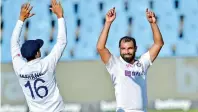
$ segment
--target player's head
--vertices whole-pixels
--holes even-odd
[[[136,50],[137,50],[136,41],[134,38],[127,36],[123,37],[122,37],[119,42],[120,54],[123,59],[127,62],[130,63],[133,59],[134,61]]]
[[[21,49],[21,53],[23,57],[27,59],[27,61],[30,61],[37,58],[40,58],[41,56],[40,48],[43,46],[44,42],[43,40],[39,39],[35,40],[30,40],[24,41],[26,42],[22,45]]]

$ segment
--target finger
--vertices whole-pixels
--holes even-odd
[[[152,12],[150,12],[150,16],[152,16]]]
[[[111,11],[111,15],[115,14],[114,13],[113,8]]]
[[[53,6],[55,5],[55,1],[53,0],[51,0],[52,7]]]
[[[116,12],[115,6],[113,9],[114,13]]]
[[[25,8],[27,11],[28,7],[28,3],[26,3]]]
[[[21,9],[23,9],[25,5],[26,4],[22,4],[21,7]]]
[[[151,16],[151,12],[149,10],[149,16]]]
[[[151,16],[153,17],[153,12],[151,12]]]
[[[149,11],[147,7],[146,9],[146,13]]]
[[[149,16],[149,12],[146,12],[146,15]]]
[[[153,11],[153,15],[155,18],[155,13]]]
[[[153,11],[152,14],[153,12],[153,17],[155,17],[155,13]]]
[[[54,8],[48,8],[53,12],[54,12],[53,9]]]
[[[111,16],[115,15],[114,14],[113,10],[112,12],[111,10]]]
[[[59,0],[58,5],[61,5],[61,2]]]
[[[112,13],[113,14],[111,10],[109,13],[111,17]]]
[[[28,2],[27,5],[26,10],[28,10],[30,6],[30,4]]]
[[[115,10],[113,7],[112,12],[113,15],[115,11]]]
[[[109,9],[108,14],[111,14],[111,10],[110,11]]]
[[[55,0],[54,0],[54,4],[57,5],[57,1]]]
[[[33,13],[28,16],[31,17],[35,15],[35,13]]]
[[[61,2],[59,0],[58,5],[62,8]]]
[[[114,7],[110,10],[114,11]]]
[[[33,6],[31,6],[30,8],[29,6],[28,12],[30,12],[33,8]]]
[[[148,13],[151,14],[151,10],[148,9]]]
[[[146,8],[146,12],[145,13],[147,17],[148,15],[148,10]]]
[[[111,13],[112,9],[110,9],[109,11],[108,9],[108,13]]]
[[[105,16],[110,17],[110,15],[108,14]]]
[[[23,9],[26,9],[27,5],[27,3],[25,3]]]
[[[53,8],[54,3],[53,5],[53,0],[51,0],[51,5]]]
[[[112,15],[110,10],[108,14],[110,18]]]
[[[110,12],[109,13],[108,11],[107,16],[110,16]]]

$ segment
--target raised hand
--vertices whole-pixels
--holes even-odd
[[[110,22],[111,23],[115,20],[116,16],[116,14],[115,7],[111,9],[107,12],[106,17],[106,22]]]
[[[146,12],[147,20],[151,23],[156,23],[157,19],[156,18],[155,13],[149,10],[148,9],[147,7]]]
[[[26,3],[22,5],[21,8],[20,15],[19,19],[22,21],[24,21],[28,18],[33,17],[31,16],[36,15],[34,13],[30,13],[33,7],[29,5],[31,4],[28,3]]]
[[[52,12],[56,14],[58,18],[64,17],[63,16],[63,10],[61,5],[59,1],[58,4],[56,0],[51,0],[51,2],[52,8],[49,8],[53,11]]]

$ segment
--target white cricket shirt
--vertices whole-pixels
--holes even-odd
[[[28,105],[31,112],[58,112],[64,109],[64,103],[58,89],[57,84],[55,77],[55,69],[58,62],[66,46],[66,31],[64,18],[59,18],[58,21],[58,30],[57,41],[55,45],[49,55],[42,59],[38,58],[29,62],[25,61],[22,56],[21,54],[19,42],[21,40],[19,39],[23,24],[23,22],[19,20],[18,21],[14,29],[11,40],[11,51],[13,66],[15,72],[19,80],[20,86],[21,86],[26,99]]]
[[[117,105],[117,109],[121,108],[127,112],[134,111],[134,110],[139,111],[145,112],[147,107],[147,90],[146,86],[147,86],[146,82],[147,76],[147,71],[150,65],[152,65],[149,52],[148,52],[143,55],[137,60],[132,64],[130,64],[125,61],[124,61],[122,57],[118,57],[111,55],[111,56],[107,64],[106,63],[106,67],[108,71],[111,76],[111,79],[113,83],[115,90],[115,94]]]

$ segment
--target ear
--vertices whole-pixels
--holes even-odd
[[[35,58],[39,58],[39,51],[37,51]]]
[[[39,55],[39,51],[37,51],[37,55]]]
[[[138,46],[135,47],[135,53],[137,50]]]

